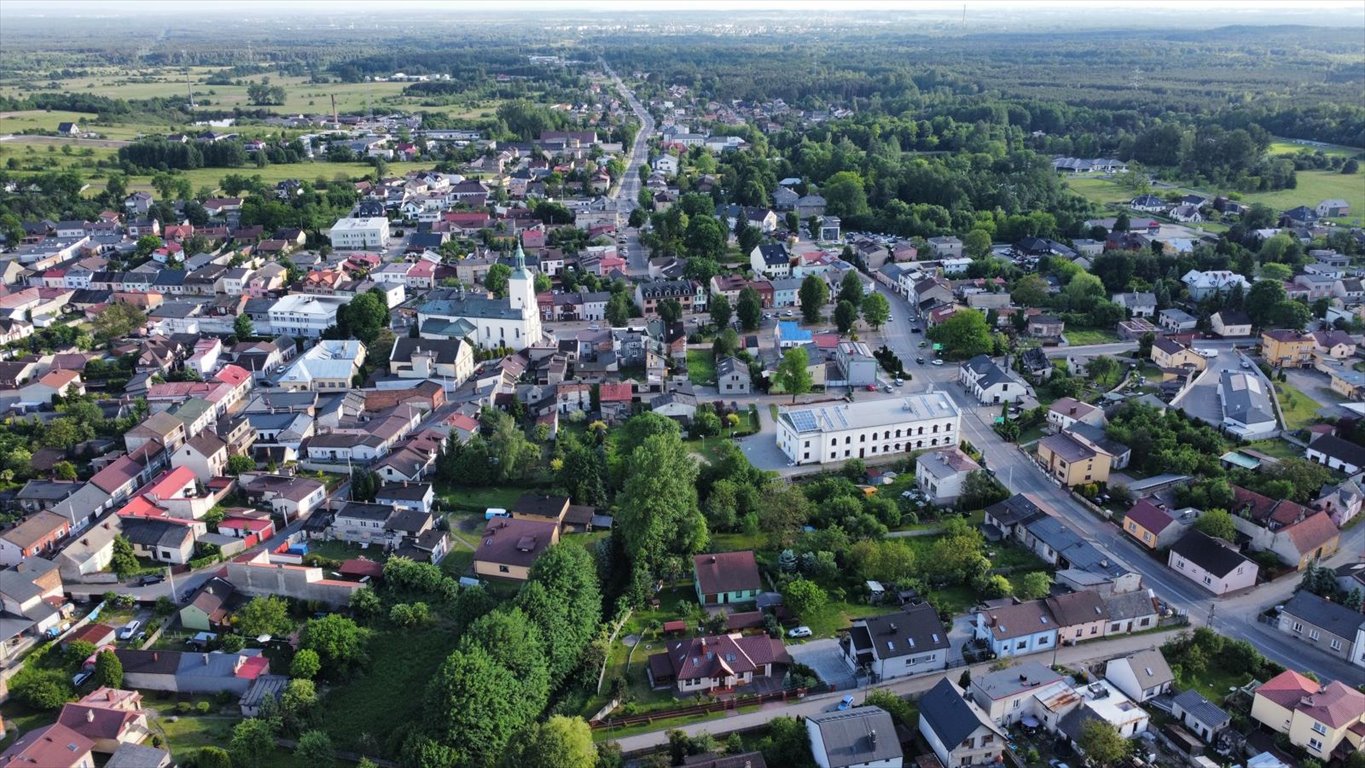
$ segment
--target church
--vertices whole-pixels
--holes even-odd
[[[542,341],[543,331],[535,293],[534,276],[526,267],[523,249],[518,242],[513,272],[508,280],[507,298],[496,298],[484,293],[471,293],[461,289],[441,289],[431,292],[429,299],[418,307],[417,317],[419,333],[422,338],[462,338],[484,349],[507,348],[517,352]]]

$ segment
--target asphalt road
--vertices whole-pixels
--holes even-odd
[[[642,125],[635,137],[624,176],[612,195],[616,202],[617,230],[626,234],[626,241],[623,246],[628,264],[628,272],[632,275],[642,275],[648,273],[648,255],[638,240],[639,231],[627,227],[627,218],[638,206],[638,197],[642,182],[638,171],[648,158],[648,142],[655,129],[653,118],[614,71],[602,61],[603,69],[613,80],[621,96],[631,108]]]

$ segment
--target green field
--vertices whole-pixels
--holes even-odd
[[[1267,192],[1239,193],[1215,189],[1202,190],[1206,194],[1226,194],[1245,203],[1262,203],[1278,211],[1284,211],[1300,205],[1314,206],[1323,199],[1336,198],[1344,199],[1350,204],[1353,214],[1349,219],[1359,218],[1365,207],[1365,174],[1344,175],[1339,172],[1308,170],[1296,172],[1297,188]],[[1077,178],[1066,180],[1067,187],[1096,205],[1122,204],[1134,197],[1133,193],[1110,180],[1099,178]],[[1213,229],[1215,224],[1205,222],[1204,228]]]
[[[1108,330],[1096,329],[1067,329],[1064,334],[1070,346],[1079,346],[1115,343],[1119,341],[1117,334]]]
[[[687,363],[689,380],[694,384],[715,384],[715,368],[712,350],[708,349],[688,349],[687,354]]]
[[[1285,382],[1275,382],[1275,388],[1277,397],[1283,416],[1286,428],[1292,431],[1305,428],[1318,420],[1318,411],[1321,406],[1301,391]]]
[[[1341,145],[1319,144],[1309,145],[1286,139],[1277,139],[1270,144],[1266,152],[1271,155],[1288,154],[1297,154],[1305,150],[1322,153],[1329,156],[1358,157],[1365,154],[1365,150]]]

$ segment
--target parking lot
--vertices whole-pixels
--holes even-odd
[[[1222,407],[1217,394],[1217,387],[1223,371],[1242,371],[1262,378],[1259,369],[1249,362],[1244,366],[1242,355],[1228,345],[1216,345],[1205,342],[1196,344],[1201,349],[1207,347],[1218,354],[1212,357],[1206,357],[1207,369],[1199,375],[1194,384],[1177,400],[1172,403],[1188,415],[1216,426],[1221,425],[1223,416]],[[1269,389],[1270,383],[1266,382],[1265,386]]]

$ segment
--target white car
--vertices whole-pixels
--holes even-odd
[[[944,365],[944,363],[942,359],[937,359],[937,358],[932,361],[932,365],[936,366],[940,366]]]
[[[812,630],[807,626],[802,625],[789,630],[788,637],[793,638],[810,638],[813,634]]]

